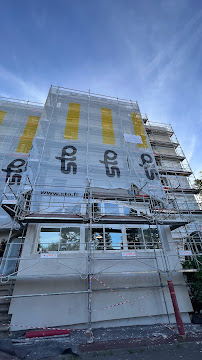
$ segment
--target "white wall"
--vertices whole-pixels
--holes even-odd
[[[156,250],[157,259],[153,250],[139,251],[138,258],[129,258],[125,260],[121,257],[121,251],[92,253],[92,271],[95,277],[107,284],[111,288],[135,288],[129,289],[117,290],[121,297],[109,290],[96,280],[92,279],[92,317],[93,327],[104,326],[115,326],[133,324],[147,324],[161,321],[167,322],[167,313],[163,295],[164,294],[169,313],[173,322],[173,309],[168,289],[159,287],[160,281],[157,269],[161,269],[161,282],[167,286],[168,273],[166,272],[165,259],[163,255],[163,250]],[[87,258],[85,252],[59,253],[57,259],[42,259],[35,251],[38,238],[36,225],[29,225],[15,288],[14,295],[72,291],[83,291],[87,289],[87,280],[85,275],[87,271]],[[61,326],[86,327],[88,316],[87,306],[88,298],[87,293],[81,294],[46,296],[12,299],[9,312],[12,316],[11,324],[28,327],[35,326]],[[169,228],[161,225],[160,230],[164,251],[168,253],[167,267],[176,272],[171,273],[175,286],[180,309],[186,322],[189,322],[188,312],[193,310],[184,281],[182,273],[175,273],[181,268]],[[125,301],[124,298],[132,302],[102,310],[105,308]],[[10,326],[13,331],[19,330],[18,326]]]

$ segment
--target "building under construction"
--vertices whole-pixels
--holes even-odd
[[[2,194],[0,218],[1,228],[0,238],[6,246],[1,263],[1,305],[8,315],[9,322],[2,324],[2,329],[14,331],[21,329],[52,327],[80,329],[126,325],[162,324],[176,323],[167,280],[172,278],[183,322],[189,323],[192,307],[184,277],[186,270],[182,267],[186,258],[193,259],[197,266],[197,256],[202,254],[202,208],[192,171],[170,125],[149,122],[147,116],[141,114],[137,102],[51,86],[45,105],[0,98],[0,128],[1,146],[0,155],[1,167],[0,190]]]

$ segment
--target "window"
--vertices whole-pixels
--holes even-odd
[[[161,245],[159,236],[158,232],[156,228],[152,228],[150,227],[146,229],[143,229],[143,231],[145,243],[146,248],[153,249],[153,248],[156,249],[161,248]]]
[[[118,250],[123,249],[122,233],[120,229],[105,229],[105,246],[106,250]]]
[[[185,250],[191,250],[193,253],[202,254],[202,232],[198,231],[194,231],[188,236],[186,242],[184,246]]]
[[[144,248],[144,242],[143,238],[142,229],[138,228],[133,228],[129,229],[126,229],[127,238],[128,248],[129,250],[136,249],[140,249]]]
[[[79,250],[80,246],[80,228],[76,227],[69,227],[65,228],[62,228],[61,231],[60,250],[61,251],[66,251]]]
[[[98,204],[98,202],[94,202],[92,205],[92,212],[94,217],[101,215],[101,205],[100,201]]]
[[[96,250],[104,250],[104,241],[103,234],[103,230],[102,228],[98,229],[100,228],[96,229],[92,229],[92,234],[93,248]]]
[[[161,244],[157,228],[155,227],[149,227],[145,228],[134,228],[126,229],[127,240],[128,248],[129,250],[138,249],[157,249],[161,248]]]
[[[92,249],[97,250],[118,250],[123,249],[123,247],[122,234],[121,229],[115,229],[105,228],[107,229],[99,228],[92,228]],[[85,234],[85,250],[87,250],[87,244],[89,240],[89,229],[86,229]]]
[[[92,231],[92,249],[97,250],[104,250],[104,240],[103,229],[101,228],[93,228]],[[86,229],[85,232],[85,250],[87,250],[87,244],[90,239],[89,240],[90,232],[89,234],[89,229]]]
[[[39,241],[38,248],[37,250],[42,252],[51,251],[72,251],[77,250],[77,252],[80,248],[80,228],[78,227],[68,227],[64,228],[41,228],[40,237]]]
[[[123,207],[125,208],[123,208],[124,212],[124,216],[136,216],[137,212],[138,211],[132,208]]]
[[[104,203],[105,209],[105,214],[108,215],[106,214],[113,215],[118,215],[119,213],[119,208],[117,204],[113,203]]]
[[[56,228],[42,228],[40,234],[40,238],[37,251],[41,251],[43,252],[50,251],[57,251],[59,246],[60,238],[60,229]]]

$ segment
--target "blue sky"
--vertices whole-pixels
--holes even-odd
[[[0,95],[5,96],[44,102],[49,88],[51,84],[82,90],[90,90],[94,92],[138,101],[142,113],[147,113],[151,121],[171,123],[196,175],[202,170],[202,60],[202,0],[56,0],[1,0],[0,33]]]

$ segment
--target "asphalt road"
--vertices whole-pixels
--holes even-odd
[[[87,360],[202,360],[202,341],[197,341],[195,342],[188,343],[167,344],[163,344],[152,346],[146,346],[133,349],[115,350],[108,350],[96,352],[90,352],[81,354],[81,356],[77,356],[68,354],[50,357],[46,357],[46,360],[74,360],[78,359]],[[20,359],[11,355],[0,352],[0,360],[16,360]]]
[[[18,360],[18,358],[9,354],[5,353],[1,351],[0,352],[0,360]]]
[[[197,342],[186,343],[168,344],[158,345],[146,347],[142,347],[134,349],[118,350],[105,350],[107,351],[88,353],[82,354],[81,359],[89,360],[93,359],[94,360],[151,360],[202,360],[202,342],[197,341]]]

